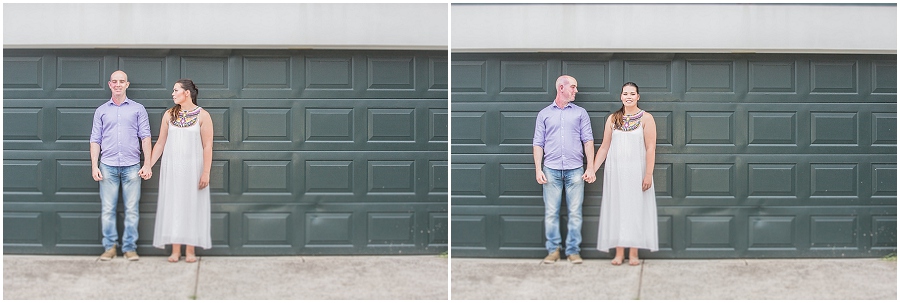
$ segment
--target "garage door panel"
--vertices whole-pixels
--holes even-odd
[[[214,255],[440,253],[448,248],[447,192],[449,188],[447,150],[449,114],[447,104],[447,55],[441,51],[215,50],[9,50],[4,53],[4,129],[4,215],[31,227],[3,242],[8,252],[94,254],[99,248],[99,227],[95,228],[100,205],[97,183],[90,178],[88,142],[94,110],[109,97],[106,82],[110,73],[121,68],[129,74],[129,97],[146,106],[153,142],[157,141],[160,120],[172,103],[170,96],[174,80],[191,77],[200,88],[199,103],[209,112],[215,125],[211,185]],[[142,184],[140,253],[161,254],[165,252],[151,247],[159,178],[159,162],[151,179]],[[307,234],[307,217],[325,214],[326,223],[342,222],[348,227],[333,234],[317,231]]]
[[[622,81],[635,81],[641,85],[642,108],[653,114],[657,123],[657,153],[654,180],[656,184],[661,250],[647,257],[694,258],[876,256],[897,240],[893,230],[896,219],[896,105],[895,84],[876,80],[897,78],[889,73],[897,68],[891,56],[801,55],[665,54],[659,55],[623,54],[590,58],[585,54],[459,54],[451,64],[454,74],[453,113],[452,196],[454,231],[454,256],[543,257],[540,230],[508,238],[503,226],[526,225],[543,214],[541,187],[535,182],[531,141],[535,114],[553,100],[552,82],[561,73],[580,73],[577,103],[590,113],[596,149],[602,141],[602,128],[607,115],[621,106],[617,94]],[[583,235],[595,237],[604,170],[600,168],[597,182],[585,186]],[[595,240],[586,238],[582,246],[585,257],[610,257],[593,249]],[[513,83],[528,83],[544,80],[549,88],[541,94],[538,83],[518,86],[527,89],[502,91]],[[503,83],[495,75],[511,74],[514,69],[522,79]],[[883,230],[879,236],[872,230],[877,225]]]

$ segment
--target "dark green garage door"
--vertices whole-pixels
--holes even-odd
[[[646,256],[665,258],[813,257],[881,256],[896,251],[897,203],[897,63],[895,55],[569,54],[453,54],[451,87],[452,255],[459,256],[538,258],[544,256],[542,188],[535,182],[531,143],[537,111],[553,102],[555,77],[566,73],[578,79],[579,91],[575,102],[590,112],[597,148],[602,140],[602,127],[607,115],[621,106],[618,96],[623,82],[634,81],[640,85],[642,108],[656,116],[658,136],[654,177],[657,193],[660,251]],[[595,250],[602,184],[602,169],[595,184],[586,185],[582,250],[586,257],[610,257]]]
[[[447,173],[448,169],[447,52],[438,51],[289,51],[233,50],[4,50],[3,131],[3,241],[5,253],[92,254],[101,253],[99,185],[90,178],[88,143],[94,109],[111,97],[106,83],[115,69],[127,71],[131,85],[126,94],[148,108],[154,143],[163,111],[172,105],[171,92],[175,79],[192,78],[200,89],[199,104],[211,112],[215,127],[214,157],[211,175],[213,248],[207,254],[230,255],[351,254],[412,254],[444,252],[448,245]],[[151,248],[158,184],[156,177],[142,184],[139,254],[164,254],[162,250]]]

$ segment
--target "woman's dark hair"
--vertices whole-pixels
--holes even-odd
[[[197,99],[199,92],[196,86],[191,79],[182,78],[175,82],[180,85],[182,89],[189,91],[191,96],[192,102],[195,105],[197,105]],[[175,122],[178,117],[181,113],[181,105],[176,103],[169,111],[171,121]]]
[[[621,129],[622,127],[623,121],[622,121],[624,114],[624,103],[621,108],[612,114],[612,117],[614,125],[614,129]],[[633,82],[627,82],[623,84],[622,89],[624,90],[625,87],[630,86],[634,87],[636,91],[637,94],[641,94],[639,92],[639,88],[637,84]]]

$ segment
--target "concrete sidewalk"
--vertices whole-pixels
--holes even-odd
[[[110,261],[99,261],[97,256],[39,256],[3,255],[3,299],[209,299],[249,299],[253,300],[274,299],[348,299],[395,299],[446,300],[448,296],[448,258],[437,256],[345,256],[309,257],[305,256],[277,257],[200,257],[200,261],[190,264],[183,261],[171,264],[163,256],[142,256],[140,261],[126,261],[121,255]]]
[[[713,260],[675,260],[645,259],[640,266],[612,266],[609,259],[586,259],[582,265],[573,265],[563,259],[554,264],[542,265],[539,259],[481,259],[451,258],[451,296],[452,300],[471,299],[530,299],[549,300],[572,299],[629,299],[652,300],[675,299],[829,299],[833,300],[856,299],[897,299],[897,262],[878,259],[735,259]]]

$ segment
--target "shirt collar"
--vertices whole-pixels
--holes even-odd
[[[127,96],[126,99],[122,102],[122,106],[123,105],[130,103],[131,101]],[[107,103],[115,106],[115,103],[113,99],[111,97]]]

